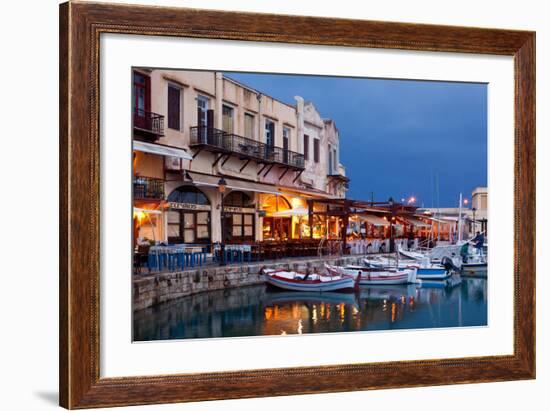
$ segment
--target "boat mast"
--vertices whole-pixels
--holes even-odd
[[[437,213],[438,219],[437,224],[438,222],[437,228],[438,226],[437,235],[437,240],[439,245],[440,239],[440,206],[439,187],[439,174],[436,170],[436,191],[437,209]]]
[[[460,193],[459,200],[459,208],[458,227],[458,242],[460,243],[462,239],[462,201],[463,203],[462,193]]]

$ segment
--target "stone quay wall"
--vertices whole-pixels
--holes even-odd
[[[284,259],[267,262],[244,263],[239,265],[198,267],[191,270],[134,275],[132,294],[134,311],[140,310],[182,297],[208,291],[219,290],[263,283],[264,281],[259,271],[263,268],[288,270],[304,272],[324,271],[324,262],[337,265],[360,264],[362,256],[348,256],[301,259]]]

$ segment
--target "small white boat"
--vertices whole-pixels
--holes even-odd
[[[372,268],[357,266],[350,266],[342,267],[325,264],[325,266],[328,272],[333,275],[348,276],[359,283],[359,285],[389,285],[415,283],[416,279],[416,268],[409,268],[389,270]]]
[[[399,261],[397,267],[400,269],[416,269],[416,279],[441,280],[445,279],[452,276],[453,266],[448,264],[447,265],[435,263],[431,263],[426,257],[422,260]],[[395,260],[387,259],[373,259],[365,258],[363,261],[366,266],[376,268],[383,270],[396,269]]]
[[[349,291],[355,289],[356,283],[352,277],[339,275],[333,276],[327,276],[316,273],[308,274],[291,271],[279,270],[263,270],[265,282],[270,285],[281,289],[293,291],[314,291],[318,292],[339,291]]]

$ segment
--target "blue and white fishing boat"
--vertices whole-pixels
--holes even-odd
[[[437,264],[433,264],[425,261],[421,261],[417,269],[417,278],[423,280],[444,280],[448,278],[452,275],[453,271],[450,265]]]

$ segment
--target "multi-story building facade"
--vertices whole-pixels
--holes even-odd
[[[219,72],[135,69],[133,74],[134,84],[134,176],[135,238],[175,243],[197,243],[208,244],[222,241],[222,231],[224,242],[241,242],[329,236],[331,228],[328,223],[314,233],[310,232],[307,222],[307,199],[318,198],[344,198],[348,181],[339,159],[339,133],[333,120],[323,119],[313,104],[297,96],[294,105],[282,102],[225,76]]]

